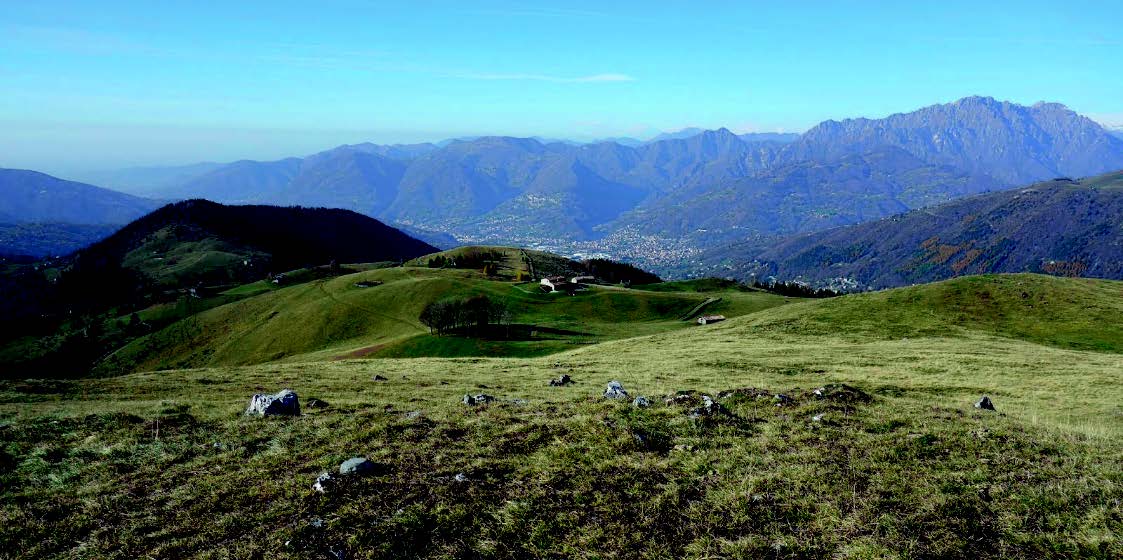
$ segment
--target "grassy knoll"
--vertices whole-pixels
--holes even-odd
[[[548,252],[504,246],[464,246],[424,256],[405,263],[408,267],[429,267],[433,259],[444,259],[448,261],[448,268],[463,267],[464,263],[482,261],[493,262],[497,265],[493,275],[511,279],[518,278],[521,274],[528,278],[539,278],[550,275],[571,275],[580,273],[574,261]]]
[[[154,372],[85,381],[0,381],[0,539],[8,556],[93,558],[190,557],[363,558],[1117,558],[1123,554],[1123,413],[1123,354],[1044,340],[1007,322],[935,320],[922,311],[932,299],[905,305],[892,296],[901,291],[785,305],[715,325],[611,341],[541,358],[432,358],[324,361]],[[929,287],[936,293],[984,289],[992,294],[1070,284],[1090,291],[1072,305],[1107,305],[1116,284],[1017,276],[957,280]],[[241,417],[249,394],[283,387],[331,403],[292,420]],[[379,463],[376,472],[324,496],[310,489],[316,475],[357,454]],[[682,405],[665,404],[660,397],[690,390],[710,393],[751,388],[718,399],[732,414],[691,418],[697,394]],[[598,398],[610,378],[656,403],[643,409]],[[1081,317],[1050,306],[1036,318],[1056,331],[1079,332]],[[502,402],[474,409],[458,402],[466,392],[494,394]],[[927,309],[937,317],[960,317],[952,302]],[[996,413],[970,406],[983,393],[994,397]],[[879,309],[888,319],[881,328],[857,310]],[[549,388],[545,381],[566,372],[576,384]],[[775,392],[787,394],[793,401],[776,407]],[[855,310],[852,324],[839,314],[848,305]],[[797,316],[805,316],[806,331],[792,325]],[[828,387],[825,399],[811,393],[816,387]],[[900,322],[917,327],[901,337]]]
[[[707,293],[661,293],[612,287],[595,287],[572,296],[542,293],[536,285],[519,284],[487,277],[477,271],[405,267],[376,269],[259,293],[253,297],[196,314],[120,349],[101,367],[102,371],[250,364],[286,359],[327,359],[344,357],[489,356],[535,356],[561,351],[580,345],[689,327],[677,318],[706,298]],[[535,333],[520,340],[476,340],[432,336],[417,318],[428,302],[447,297],[463,297],[482,294],[507,302],[514,311],[515,322]],[[746,314],[789,302],[787,298],[760,292],[722,292],[723,301],[707,308],[733,315]],[[358,287],[363,281],[383,283],[374,287]]]

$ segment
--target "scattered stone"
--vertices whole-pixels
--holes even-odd
[[[811,420],[814,422],[819,423],[823,421],[824,416],[823,414],[820,414],[813,416]]]
[[[371,379],[374,381],[379,382],[383,382],[388,381],[388,379],[381,375],[377,375],[377,374]]]
[[[733,397],[752,397],[757,399],[771,397],[773,394],[766,390],[751,387],[747,388],[740,388],[718,392],[718,399],[724,400]]]
[[[454,481],[458,483],[463,483],[468,481],[468,480],[467,476],[463,473],[457,473],[453,478]]]
[[[974,404],[974,407],[978,409],[989,410],[993,411],[995,408],[989,396],[984,395],[979,401]]]
[[[511,404],[519,406],[524,406],[528,404],[528,401],[525,399],[521,399],[517,398],[509,401]]]
[[[642,396],[638,396],[632,401],[633,406],[641,408],[645,408],[650,406],[650,402],[646,397]]]
[[[462,398],[462,403],[469,406],[473,406],[490,403],[496,400],[493,396],[483,393],[475,395],[465,394]]]
[[[777,393],[773,398],[774,401],[776,401],[776,406],[779,407],[793,402],[793,399],[791,397],[784,394]]]
[[[665,404],[670,406],[677,405],[690,405],[697,404],[699,401],[697,397],[697,391],[680,391],[673,395],[665,399]]]
[[[317,477],[313,485],[313,490],[320,493],[328,493],[335,487],[338,481],[335,476],[328,472],[324,472]]]
[[[356,475],[360,476],[372,473],[377,469],[377,465],[365,457],[354,457],[343,462],[339,468],[340,475]]]
[[[827,400],[846,404],[867,403],[872,401],[872,397],[860,389],[846,384],[830,384],[814,389],[809,395],[819,400]]]
[[[617,399],[628,399],[628,394],[619,381],[613,380],[608,383],[604,394],[604,398]]]
[[[314,409],[320,409],[327,408],[331,405],[325,401],[318,399],[310,399],[307,404],[307,408]]]
[[[214,442],[212,446],[214,448],[212,449],[220,450],[224,450],[227,448],[226,447],[223,443],[219,442]]]
[[[697,418],[705,416],[730,415],[728,409],[708,395],[702,395],[702,406],[694,409],[690,412],[690,417]]]
[[[325,522],[320,518],[313,518],[309,524],[311,528],[318,529],[323,528]]]
[[[252,396],[245,415],[257,415],[268,416],[272,415],[293,416],[300,416],[300,410],[299,401],[296,393],[288,388],[272,395],[264,394],[256,394]]]
[[[559,377],[555,379],[551,379],[549,382],[549,386],[564,386],[573,383],[571,378],[568,374],[564,374]]]
[[[422,413],[419,411],[410,411],[403,414],[404,418],[412,420],[418,419],[422,417]]]

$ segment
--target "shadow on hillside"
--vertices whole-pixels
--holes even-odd
[[[556,328],[525,324],[513,324],[509,325],[490,325],[485,329],[473,328],[458,328],[441,335],[446,337],[450,336],[488,340],[523,341],[550,339],[562,337],[594,337],[592,333]]]

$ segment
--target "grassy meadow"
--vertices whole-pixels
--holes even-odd
[[[717,325],[659,329],[539,357],[323,359],[310,352],[301,360],[147,372],[96,379],[0,381],[0,556],[88,558],[933,558],[1119,558],[1123,553],[1123,356],[1118,321],[1123,283],[1008,275],[960,279],[892,291],[764,306]],[[251,418],[241,414],[251,393],[295,389],[306,407],[300,418]],[[370,476],[349,479],[327,495],[311,490],[315,477],[353,456],[368,456],[378,467]],[[645,409],[599,397],[612,379],[654,403]],[[298,302],[318,285],[271,291],[256,313]],[[728,412],[692,415],[703,393],[714,396]],[[473,408],[459,401],[465,393],[494,395],[498,402]],[[426,284],[415,270],[362,272],[406,275],[399,281]],[[614,290],[590,294],[590,307],[610,305]],[[573,377],[573,385],[550,388],[547,381],[564,373]],[[971,406],[984,393],[994,400],[996,412]],[[338,278],[324,286],[347,298],[348,287]],[[295,344],[315,328],[290,334]],[[330,406],[308,408],[313,398]]]
[[[249,293],[258,295],[202,311],[133,342],[111,355],[99,369],[104,372],[254,364],[280,360],[293,361],[342,359],[355,357],[494,356],[528,357],[549,354],[599,342],[686,328],[692,324],[680,318],[709,298],[722,300],[706,307],[706,311],[740,316],[795,300],[766,292],[729,289],[701,292],[677,289],[658,291],[594,285],[571,296],[560,293],[544,294],[536,283],[519,283],[503,277],[489,277],[473,270],[404,267],[373,269],[326,279],[315,279],[279,289],[252,285],[231,290],[220,297]],[[425,305],[435,300],[482,294],[509,304],[520,332],[534,331],[532,336],[485,339],[434,336],[418,319]],[[373,287],[360,287],[363,282],[382,283]]]

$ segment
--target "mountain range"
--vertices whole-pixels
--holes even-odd
[[[1077,181],[1058,179],[1025,187],[969,197],[879,220],[789,238],[777,243],[744,243],[706,253],[704,275],[728,275],[743,278],[777,277],[845,288],[881,288],[928,282],[962,275],[1007,272],[1031,272],[1058,275],[1123,279],[1123,171]]]
[[[716,219],[705,203],[681,205],[683,200],[728,198],[731,192],[768,183],[788,191],[815,191],[855,179],[855,169],[844,163],[859,155],[868,176],[881,178],[869,186],[866,195],[895,201],[862,209],[838,208],[842,217],[826,221],[810,220],[807,227],[831,226],[844,220],[876,217],[965,194],[1062,176],[1087,176],[1123,168],[1123,141],[1092,121],[1054,102],[1023,106],[986,97],[971,97],[881,119],[825,121],[799,136],[774,134],[738,135],[724,129],[709,131],[686,129],[636,146],[607,141],[584,145],[524,138],[484,137],[433,144],[383,146],[371,144],[346,145],[311,156],[264,162],[241,161],[216,167],[200,166],[197,175],[149,193],[166,199],[202,197],[226,203],[272,203],[346,208],[404,225],[449,233],[469,241],[520,242],[542,237],[582,241],[603,238],[625,226],[639,227],[638,234],[657,236],[701,229],[739,229],[746,226],[733,211],[728,220]],[[896,200],[893,186],[909,182],[925,185],[926,197]],[[778,226],[768,221],[747,226],[769,230]],[[814,164],[825,164],[808,177],[797,171],[815,168]],[[651,215],[660,217],[647,228]]]
[[[961,197],[1059,177],[1083,177],[1123,169],[1123,140],[1089,119],[1053,102],[1024,106],[987,97],[970,97],[880,119],[825,121],[803,134],[736,134],[728,130],[683,129],[642,143],[605,141],[586,144],[541,139],[488,136],[433,143],[400,145],[350,144],[305,157],[132,170],[118,175],[114,183],[159,199],[203,198],[229,204],[271,204],[350,209],[416,233],[446,248],[456,242],[520,245],[570,254],[598,254],[624,258],[663,272],[708,250],[749,238],[779,237],[872,220]],[[17,211],[27,221],[60,221],[32,207]],[[133,197],[133,204],[151,208],[156,204]]]

